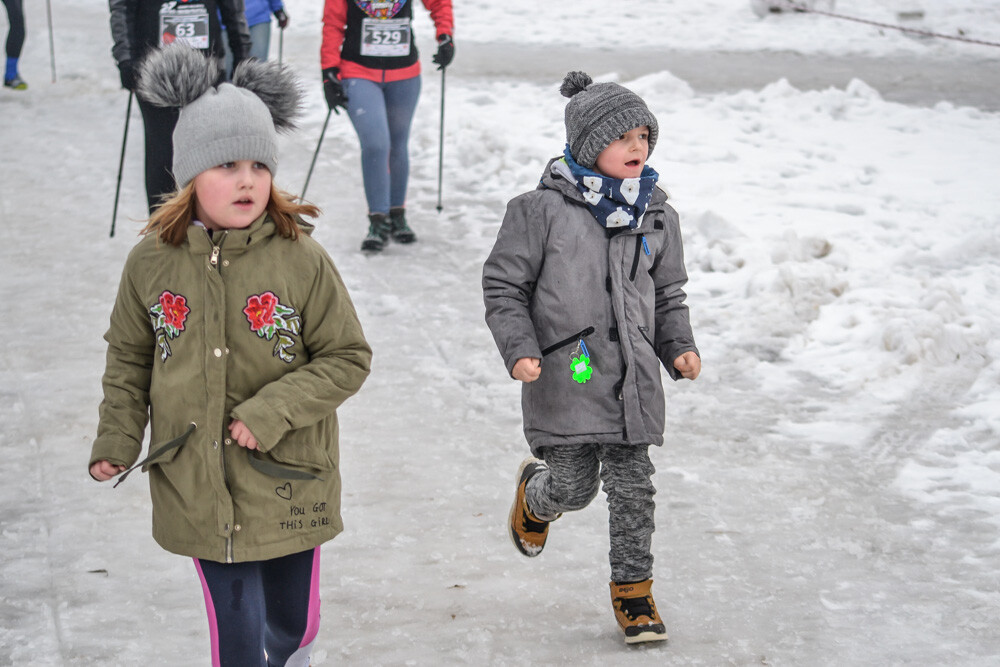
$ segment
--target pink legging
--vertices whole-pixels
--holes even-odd
[[[202,583],[210,629],[213,667],[306,667],[319,625],[319,578],[320,548],[317,548],[269,560],[227,564],[198,559],[194,561]]]

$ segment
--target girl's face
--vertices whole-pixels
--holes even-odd
[[[272,178],[270,171],[264,164],[248,160],[233,161],[202,171],[193,179],[196,217],[210,230],[236,229],[246,228],[263,213],[269,201]]]
[[[649,128],[645,125],[630,130],[609,144],[598,156],[595,162],[594,170],[599,173],[617,179],[638,178],[641,174],[649,153]]]

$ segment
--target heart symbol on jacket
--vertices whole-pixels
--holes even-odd
[[[277,495],[282,498],[286,500],[291,500],[292,496],[292,488],[290,482],[286,482],[284,485],[280,486],[275,489]]]

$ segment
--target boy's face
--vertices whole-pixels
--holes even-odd
[[[197,218],[210,230],[246,228],[263,213],[269,201],[271,184],[271,173],[265,164],[248,160],[223,163],[200,173],[193,180],[195,195],[195,210]]]
[[[649,152],[649,127],[644,125],[630,130],[609,144],[598,156],[595,162],[594,170],[603,175],[617,179],[638,178],[641,174]]]

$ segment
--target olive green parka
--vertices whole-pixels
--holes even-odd
[[[328,254],[308,234],[313,227],[304,221],[297,241],[281,237],[266,213],[247,228],[214,233],[214,240],[204,228],[192,225],[183,244],[171,247],[150,233],[135,246],[126,262],[106,338],[108,349],[98,432],[89,460],[131,466],[139,459],[147,420],[151,425],[148,470],[153,509],[153,537],[163,548],[174,553],[221,562],[269,559],[313,548],[341,532],[337,406],[359,390],[370,369],[371,353],[348,293]],[[228,424],[242,419],[260,444],[257,451],[246,450],[229,437]],[[163,443],[180,444],[159,452]]]

